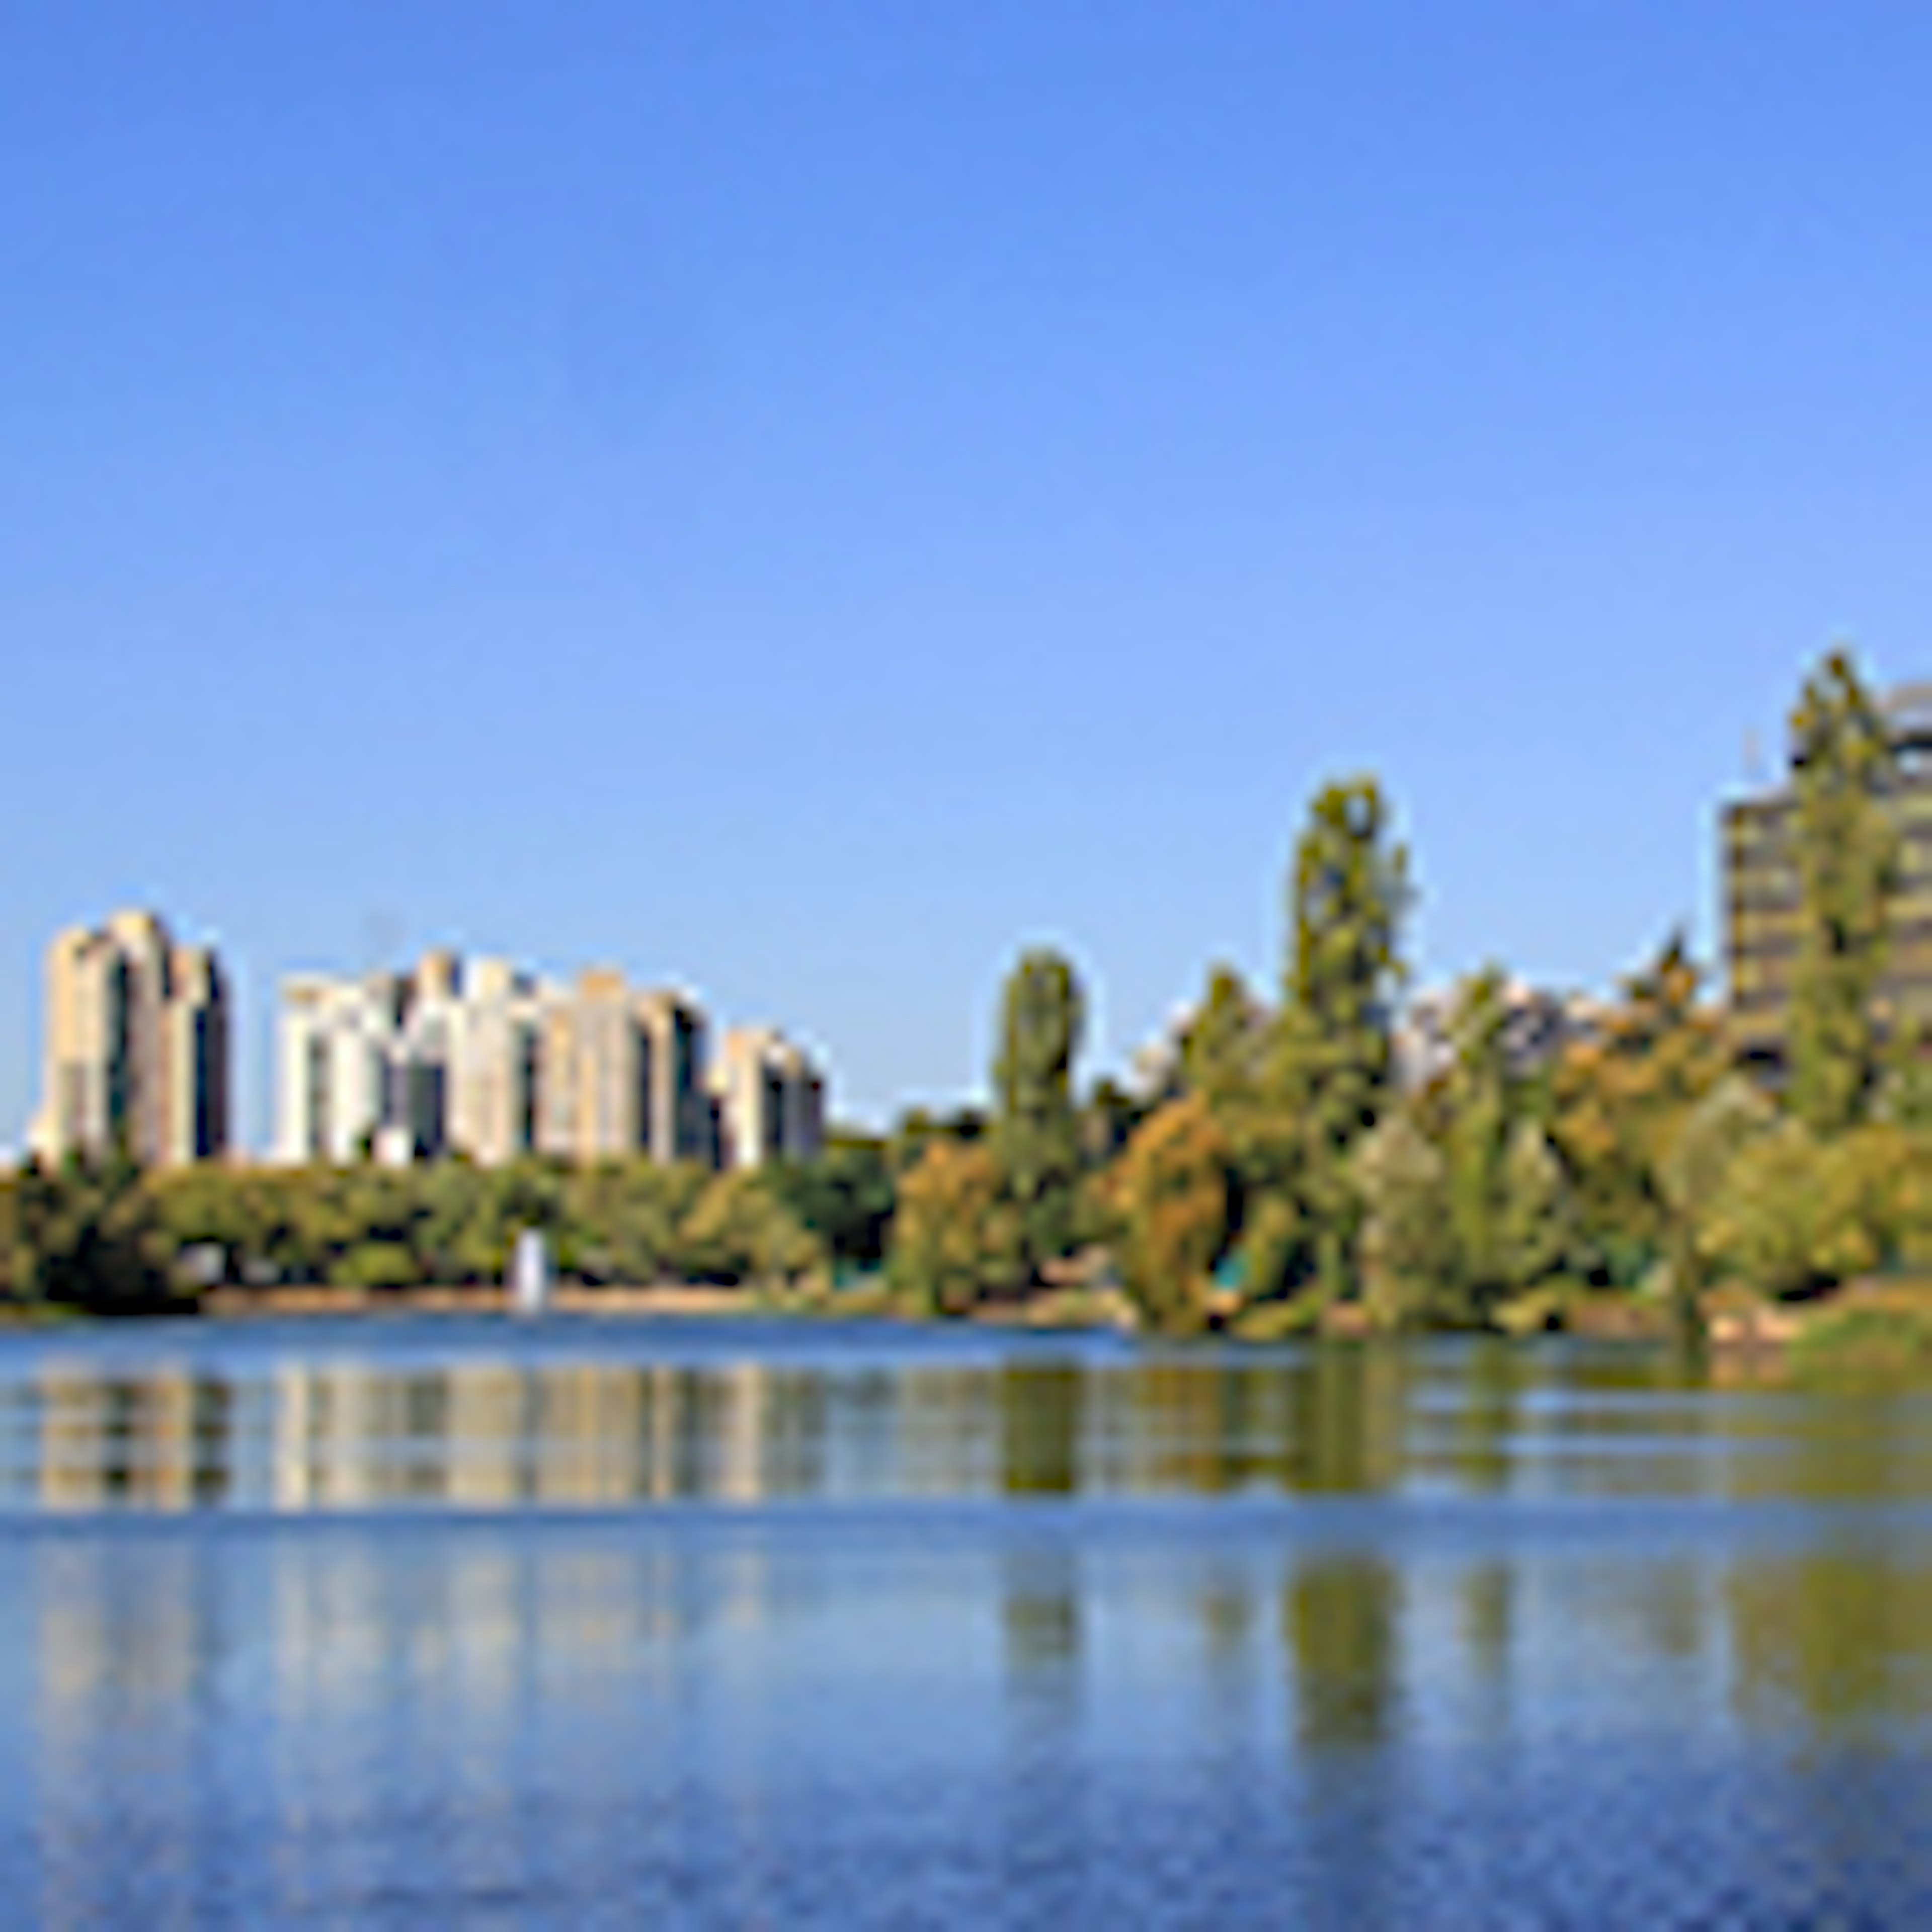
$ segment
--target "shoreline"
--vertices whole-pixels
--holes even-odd
[[[321,1285],[295,1285],[260,1288],[220,1288],[202,1296],[197,1312],[203,1318],[238,1321],[274,1318],[398,1313],[507,1314],[512,1306],[510,1292],[500,1284],[401,1289],[369,1289]],[[550,1294],[548,1312],[643,1316],[724,1315],[772,1312],[772,1306],[754,1290],[696,1284],[664,1282],[642,1286],[598,1287],[560,1285]]]

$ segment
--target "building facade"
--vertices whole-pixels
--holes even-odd
[[[715,1080],[722,1166],[752,1169],[776,1161],[813,1160],[823,1150],[825,1088],[822,1075],[802,1050],[770,1028],[745,1028],[730,1030],[724,1036]]]
[[[276,1153],[284,1162],[341,1162],[370,1155],[399,1164],[452,1152],[491,1166],[533,1154],[576,1163],[638,1157],[717,1165],[719,1137],[706,1070],[706,1021],[701,1007],[681,993],[633,989],[614,968],[588,969],[568,985],[538,982],[498,959],[464,964],[452,954],[431,953],[412,972],[348,980],[304,975],[284,984]]]
[[[1721,813],[1720,842],[1725,955],[1733,1038],[1742,1058],[1774,1076],[1781,1070],[1801,937],[1802,895],[1794,848],[1796,799],[1789,784],[1730,802]],[[1894,760],[1892,780],[1883,798],[1899,835],[1899,878],[1891,911],[1889,957],[1879,998],[1886,1021],[1932,1024],[1932,684],[1899,688],[1882,700]]]
[[[223,1156],[230,1145],[230,1000],[226,976],[213,949],[178,944],[158,915],[132,910],[116,913],[99,929],[71,928],[57,935],[46,953],[41,1104],[30,1137],[36,1154],[56,1162],[73,1154],[94,1160],[122,1151],[144,1166],[175,1167]]]

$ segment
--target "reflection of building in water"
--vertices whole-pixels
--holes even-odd
[[[398,1487],[386,1478],[394,1468],[384,1453],[389,1444],[382,1380],[357,1364],[335,1364],[278,1368],[274,1378],[273,1493],[276,1508],[289,1511],[363,1507],[395,1498]]]
[[[768,1372],[759,1364],[741,1363],[700,1373],[663,1364],[649,1370],[586,1362],[532,1366],[486,1361],[408,1376],[374,1375],[353,1364],[284,1368],[277,1374],[272,1413],[273,1504],[284,1510],[357,1508],[412,1499],[473,1509],[522,1505],[616,1506],[646,1497],[754,1502],[768,1490],[772,1430]]]
[[[720,1499],[741,1502],[756,1502],[766,1490],[770,1382],[766,1370],[760,1364],[748,1362],[733,1365],[718,1379],[716,1385],[722,1412],[716,1417],[714,1437],[716,1460],[712,1492]]]
[[[57,1510],[92,1509],[118,1502],[175,1510],[196,1502],[200,1460],[198,1384],[182,1370],[164,1370],[139,1379],[112,1378],[56,1366],[44,1371],[38,1382],[39,1492],[43,1506]],[[226,1444],[211,1444],[211,1460],[218,1462]]]

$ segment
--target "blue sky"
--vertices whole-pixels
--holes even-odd
[[[0,869],[0,1142],[30,1110],[41,946],[55,927],[139,901],[224,945],[242,987],[244,1124],[262,1131],[274,980],[452,941],[562,969],[603,959],[700,988],[723,1018],[774,1018],[825,1048],[844,1110],[871,1117],[980,1083],[1000,971],[1024,943],[1065,944],[1090,976],[1095,1069],[1125,1054],[1223,957],[1271,980],[1282,943],[1282,872],[1307,797],[1328,777],[1373,770],[1396,799],[1421,886],[1410,950],[1424,982],[1495,958],[1554,982],[1604,985],[1680,921],[1713,940],[1712,815],[1754,730],[1770,751],[1803,668],[1838,637],[1886,680],[1925,670],[1932,446],[1931,12],[1910,5],[1087,0],[736,0],[716,4],[14,0],[0,15],[0,644],[10,825]]]

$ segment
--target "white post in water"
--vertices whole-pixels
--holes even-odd
[[[538,1228],[525,1228],[518,1234],[513,1252],[509,1286],[512,1312],[524,1317],[543,1314],[549,1303],[551,1285],[549,1259],[544,1236]]]

